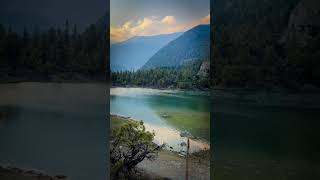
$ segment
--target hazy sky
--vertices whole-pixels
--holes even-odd
[[[73,25],[75,23],[82,27],[83,27],[91,23],[95,23],[109,8],[109,0],[1,0],[0,9],[0,23],[10,25],[14,28],[23,28],[23,26],[33,27],[34,26],[38,26],[41,28],[55,25],[59,25],[64,24],[67,18]]]
[[[134,36],[144,36],[162,34],[185,31],[199,24],[208,24],[210,21],[210,0],[110,0],[110,19],[111,29],[110,37],[112,42],[116,42],[123,41]]]

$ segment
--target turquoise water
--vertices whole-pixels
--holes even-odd
[[[103,84],[90,84],[84,83],[80,84],[60,83],[17,83],[15,84],[0,84],[0,163],[15,166],[20,168],[37,169],[53,175],[62,174],[77,180],[100,179],[106,179],[106,134],[107,121],[106,118],[108,110],[107,85]]]
[[[208,144],[210,137],[210,96],[199,93],[185,92],[180,91],[160,90],[137,88],[111,88],[111,97],[110,110],[111,114],[115,114],[130,117],[137,120],[143,120],[146,125],[150,127],[149,130],[156,130],[156,135],[168,137],[165,140],[161,139],[172,146],[178,145],[180,140],[179,133],[183,131],[189,131],[195,138],[200,139]]]

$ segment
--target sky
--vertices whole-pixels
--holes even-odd
[[[136,36],[149,36],[163,34],[168,34],[178,32],[184,32],[200,24],[210,24],[210,0],[110,0],[110,38],[112,43],[121,42]]]
[[[17,29],[23,29],[24,26],[29,27],[33,27],[46,28],[52,26],[59,26],[64,24],[67,18],[71,24],[78,24],[81,28],[85,27],[89,24],[94,23],[101,17],[104,15],[109,8],[109,0],[1,0],[0,9],[0,23],[7,25],[11,25],[12,28]]]

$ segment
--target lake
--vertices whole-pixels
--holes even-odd
[[[213,141],[215,160],[233,160],[237,159],[252,160],[319,160],[320,158],[320,100],[320,95],[310,94],[271,93],[261,92],[238,91],[213,91],[211,96],[213,104],[212,115],[213,117],[212,132]]]
[[[158,143],[168,143],[178,150],[181,141],[179,133],[186,130],[196,138],[191,147],[196,149],[209,147],[209,139],[213,142],[215,160],[232,160],[236,159],[257,160],[281,159],[286,160],[320,160],[320,150],[320,95],[277,94],[242,92],[238,93],[221,91],[213,91],[211,98],[203,93],[165,90],[158,90],[138,88],[111,88],[111,113],[130,117],[137,120],[143,120],[149,130],[156,130]],[[108,111],[108,88],[107,84],[80,83],[14,83],[12,84],[0,84],[0,163],[25,168],[39,169],[51,174],[63,174],[77,180],[96,179],[106,179],[106,169],[107,123],[106,118]]]
[[[180,144],[187,139],[180,137],[180,133],[186,131],[190,133],[193,137],[190,148],[191,151],[197,151],[203,149],[209,149],[210,133],[210,96],[204,93],[172,90],[161,90],[141,88],[112,88],[110,92],[111,93],[110,110],[111,114],[119,115],[129,117],[136,120],[143,120],[147,130],[155,132],[155,142],[159,144],[166,143],[171,150],[178,151],[183,150]]]
[[[108,111],[108,87],[106,84],[84,83],[75,84],[71,83],[14,83],[12,84],[0,84],[0,163],[21,168],[33,169],[37,169],[53,175],[62,174],[77,180],[100,179],[106,179],[107,130],[106,132],[107,122],[106,118]]]

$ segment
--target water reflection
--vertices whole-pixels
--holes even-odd
[[[160,144],[167,143],[170,150],[179,151],[183,148],[179,145],[186,139],[180,137],[180,132],[186,130],[190,131],[193,135],[198,138],[191,141],[191,152],[198,151],[202,149],[209,149],[210,121],[209,101],[208,97],[201,94],[196,95],[195,93],[189,94],[185,92],[165,90],[161,90],[137,88],[111,88],[111,106],[110,110],[112,114],[120,115],[132,118],[136,120],[143,120],[148,131],[155,131],[155,140]]]

